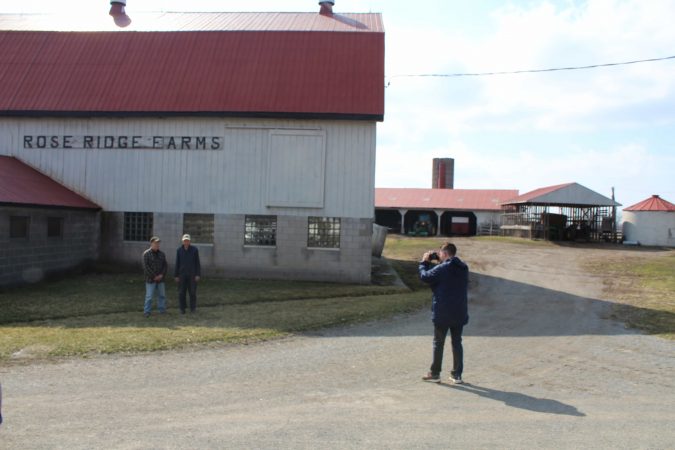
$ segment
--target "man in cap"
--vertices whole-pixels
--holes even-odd
[[[162,314],[166,312],[166,306],[165,285],[164,280],[168,267],[165,255],[160,249],[160,241],[159,237],[153,236],[150,240],[150,248],[143,253],[143,265],[146,284],[146,293],[144,307],[144,316],[149,317],[151,313],[152,302],[156,290],[158,294],[158,299],[157,304],[159,312]]]
[[[177,250],[174,274],[176,281],[179,286],[179,305],[181,314],[185,314],[186,310],[186,291],[189,292],[190,300],[190,310],[193,314],[196,310],[196,305],[197,299],[196,295],[197,283],[200,279],[201,271],[198,248],[191,246],[191,238],[189,234],[184,234],[182,238],[182,244]]]

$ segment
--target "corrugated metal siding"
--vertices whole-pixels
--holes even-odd
[[[210,118],[189,119],[0,119],[0,129],[8,134],[0,137],[2,143],[14,142],[13,153],[50,176],[77,191],[82,192],[109,211],[147,211],[231,214],[255,214],[320,215],[342,217],[371,218],[373,214],[373,198],[376,126],[375,122],[347,121],[222,120]],[[325,198],[323,208],[266,207],[267,186],[266,181],[270,129],[324,130],[326,134]],[[20,140],[24,134],[59,135],[92,135],[224,136],[223,150],[204,151],[186,150],[23,149]]]
[[[639,242],[642,245],[675,247],[675,213],[671,211],[654,211],[628,210],[624,209],[623,220],[623,235],[627,241]]]
[[[569,183],[541,188],[527,193],[503,203],[506,204],[528,203],[539,204],[581,206],[621,206],[620,204],[588,188],[577,183]]]
[[[217,113],[341,115],[381,120],[384,113],[384,33],[293,31],[269,31],[277,29],[269,23],[256,24],[250,25],[267,31],[197,31],[137,33],[131,32],[78,32],[0,31],[0,113],[9,114],[25,112],[172,113]],[[290,15],[285,21],[275,23],[293,28],[294,21]],[[265,22],[267,15],[254,16]]]
[[[412,188],[375,188],[375,208],[433,209],[476,210],[495,211],[500,211],[502,202],[517,195],[518,190],[490,190],[468,189],[434,189]]]
[[[508,200],[507,204],[524,203],[531,201],[534,201],[542,196],[558,190],[572,185],[574,183],[565,183],[536,189],[532,191],[523,194],[517,197]]]
[[[354,13],[336,14],[330,16],[307,12],[196,12],[159,12],[155,13],[132,13],[132,23],[122,30],[115,26],[111,18],[105,16],[89,17],[78,17],[74,21],[72,15],[38,14],[0,14],[0,30],[31,31],[75,31],[79,32],[92,31],[137,32],[172,31],[311,31],[379,33],[384,31],[381,14],[377,13]]]

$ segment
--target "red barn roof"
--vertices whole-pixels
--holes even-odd
[[[0,204],[31,206],[59,207],[98,210],[99,206],[62,185],[13,157],[0,156]]]
[[[518,195],[518,190],[490,190],[468,189],[435,189],[413,188],[375,188],[375,208],[431,209],[456,210],[471,210],[500,211],[501,203],[506,200]]]
[[[54,16],[0,15],[0,115],[12,116],[19,115],[191,115],[358,119],[382,120],[384,113],[384,34],[380,14],[321,15],[313,13],[165,13],[145,16],[134,15],[132,25],[122,31],[115,30],[109,17],[104,24],[87,25],[86,19],[64,23]]]
[[[675,204],[669,202],[663,199],[657,195],[652,195],[651,197],[631,206],[624,208],[624,211],[660,211],[675,212]]]

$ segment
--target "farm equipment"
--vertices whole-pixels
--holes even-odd
[[[417,221],[413,223],[411,230],[408,233],[409,236],[430,236],[435,235],[435,227],[432,222],[431,218],[429,214],[420,214]]]

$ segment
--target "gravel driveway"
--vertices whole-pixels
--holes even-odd
[[[0,367],[3,389],[5,422],[0,428],[0,448],[136,449],[171,448],[674,448],[675,443],[675,343],[635,333],[609,318],[610,306],[603,300],[602,281],[580,268],[579,261],[607,250],[524,246],[458,239],[459,252],[473,268],[470,310],[471,320],[465,332],[465,386],[427,384],[419,380],[430,364],[432,331],[427,311],[383,321],[257,344],[131,356],[117,356]]]

